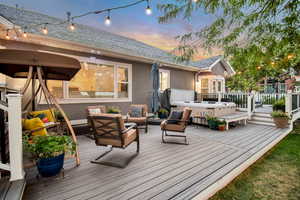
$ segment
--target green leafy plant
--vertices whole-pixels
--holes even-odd
[[[285,112],[285,100],[283,99],[281,99],[273,103],[272,108],[273,106],[273,111],[280,111]]]
[[[209,121],[216,121],[217,119],[218,118],[208,115],[206,115],[206,120]]]
[[[55,118],[59,121],[64,121],[64,118],[61,112],[57,110],[55,110],[54,113]]]
[[[36,159],[43,158],[49,158],[54,157],[67,152],[73,154],[76,148],[75,144],[71,138],[72,137],[66,136],[33,136],[32,138],[28,136],[24,136],[23,141],[25,151],[32,153],[34,157],[38,158]]]
[[[290,118],[288,114],[284,112],[280,111],[273,111],[271,114],[272,117],[275,118],[284,118],[289,119]]]
[[[107,109],[107,113],[109,113],[116,114],[121,113],[120,109],[115,107],[111,107]]]
[[[164,109],[165,108],[160,108],[158,112],[162,114],[168,115],[169,114],[168,110]]]
[[[219,126],[222,125],[223,126],[224,125],[225,127],[226,123],[224,120],[218,120],[218,124]]]

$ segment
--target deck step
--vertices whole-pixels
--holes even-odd
[[[271,117],[270,113],[254,112],[253,115],[256,116],[270,118],[268,117],[272,118]]]
[[[21,180],[15,181],[10,182],[8,178],[1,178],[0,181],[0,200],[21,200],[23,196],[23,194],[25,187],[26,183],[25,180]]]
[[[274,126],[276,125],[272,122],[271,124],[270,122],[256,121],[251,120],[249,121],[248,122],[248,123],[261,125]]]
[[[271,117],[269,118],[254,116],[253,115],[251,120],[254,121],[259,121],[273,123],[273,119]]]

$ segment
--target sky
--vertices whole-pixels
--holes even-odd
[[[156,4],[161,3],[171,2],[175,0],[151,0],[150,4],[153,14],[149,16],[145,14],[146,2],[140,4],[133,7],[112,11],[111,16],[112,23],[109,27],[104,25],[104,19],[107,14],[91,15],[77,19],[76,19],[75,23],[79,23],[88,25],[107,31],[135,39],[150,45],[169,51],[170,51],[179,44],[175,39],[176,36],[189,32],[197,30],[209,24],[214,20],[213,16],[205,14],[204,11],[200,10],[193,14],[192,20],[184,20],[180,18],[177,18],[166,24],[158,24],[158,18],[162,13],[156,9]],[[137,1],[135,0],[0,0],[1,3],[13,6],[17,5],[22,8],[39,12],[52,16],[66,19],[66,12],[70,11],[73,16],[92,11],[115,7],[128,4]],[[209,53],[201,49],[195,59],[205,58],[214,55],[220,54],[220,49]]]

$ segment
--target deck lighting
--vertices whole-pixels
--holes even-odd
[[[5,38],[8,40],[10,40],[9,31],[9,29],[6,30],[6,34]]]
[[[105,23],[106,26],[110,26],[111,24],[110,11],[111,10],[108,10],[108,14],[106,18],[104,23]]]
[[[151,15],[152,13],[152,9],[151,11],[149,0],[147,0],[147,6],[145,11],[146,15]]]
[[[48,30],[46,26],[47,25],[45,25],[42,30],[42,33],[46,35],[48,34]]]

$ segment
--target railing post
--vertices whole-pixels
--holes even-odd
[[[256,94],[258,93],[254,92],[252,94],[252,112],[255,112],[256,106],[255,108],[256,104]]]
[[[24,178],[23,161],[23,154],[22,133],[22,120],[21,122],[22,112],[21,105],[22,95],[18,94],[9,94],[8,96],[7,94],[8,104],[8,124],[9,138],[10,166],[11,175],[10,180],[11,181],[19,180]]]
[[[247,110],[249,120],[251,117],[251,106],[252,105],[251,101],[252,103],[251,98],[252,97],[251,93],[248,93],[247,100]]]
[[[290,115],[291,115],[292,109],[292,94],[291,90],[288,90],[285,98],[285,112],[289,114]]]
[[[222,99],[222,93],[218,93],[218,102],[220,103]]]

